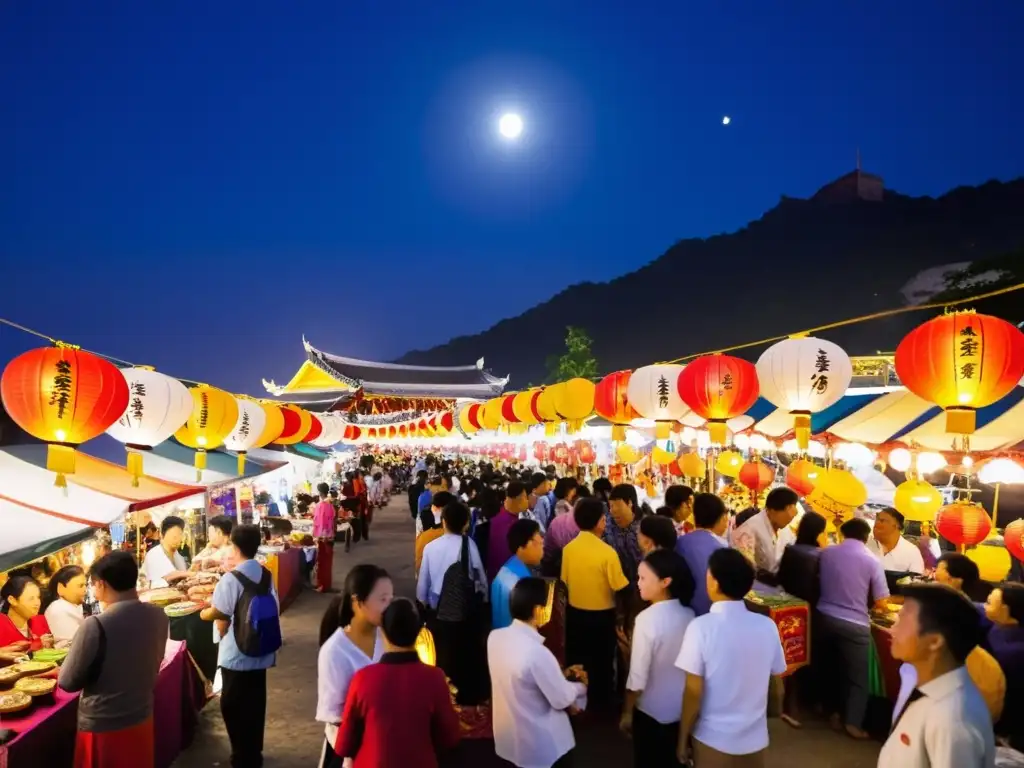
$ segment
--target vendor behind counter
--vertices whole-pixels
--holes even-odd
[[[151,587],[167,587],[169,582],[188,576],[188,567],[183,556],[178,551],[182,543],[185,525],[184,520],[176,516],[166,516],[161,523],[161,538],[160,545],[150,550],[144,560],[143,571]]]

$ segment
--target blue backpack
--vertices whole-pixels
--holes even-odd
[[[262,576],[259,583],[254,582],[236,569],[229,574],[237,579],[243,586],[243,591],[236,604],[232,624],[235,642],[240,652],[249,657],[261,657],[278,651],[282,645],[282,638],[278,606],[272,590],[273,576],[266,568],[262,568]]]

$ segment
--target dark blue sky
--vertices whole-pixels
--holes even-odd
[[[780,194],[803,196],[853,166],[859,145],[866,169],[883,174],[889,187],[910,194],[939,194],[954,186],[1023,175],[1024,3],[920,0],[895,3],[831,2],[548,0],[501,3],[491,0],[105,2],[8,0],[0,5],[0,314],[83,346],[239,391],[259,392],[261,376],[285,379],[302,358],[301,333],[331,352],[383,359],[481,329],[527,308],[574,281],[608,279],[649,262],[679,238],[731,231],[775,205]],[[522,111],[528,128],[513,147],[497,140],[493,123],[504,108]],[[0,327],[0,362],[35,342]]]

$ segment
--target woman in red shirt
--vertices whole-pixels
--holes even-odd
[[[353,768],[438,768],[438,754],[454,748],[460,740],[460,727],[443,670],[420,662],[415,646],[423,622],[414,604],[409,599],[397,598],[383,611],[382,626],[387,651],[379,662],[359,670],[352,678],[335,747],[336,755],[353,758]]]
[[[0,591],[0,649],[18,645],[22,650],[35,651],[53,646],[53,638],[44,616],[40,615],[41,603],[41,591],[39,585],[30,576],[18,575],[10,578]]]

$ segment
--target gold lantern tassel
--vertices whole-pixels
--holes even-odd
[[[73,446],[56,444],[48,444],[47,451],[47,469],[56,473],[55,487],[66,489],[67,485],[66,475],[75,473],[75,450]]]
[[[623,425],[617,424],[612,426],[611,437],[613,441],[624,441],[626,438],[625,426]]]
[[[552,437],[557,435],[559,425],[555,422],[548,422],[545,426],[545,436]]]
[[[793,412],[795,437],[798,446],[801,451],[807,450],[809,446],[809,440],[811,432],[811,414],[807,412]]]
[[[708,425],[709,436],[712,444],[725,445],[727,438],[727,427],[725,421],[715,420],[709,420]]]
[[[655,438],[659,440],[665,440],[669,439],[671,432],[671,423],[666,421],[658,421],[655,425]]]
[[[127,455],[126,468],[132,478],[132,487],[139,487],[139,479],[143,474],[143,454],[140,452],[130,447],[127,450]]]
[[[246,460],[246,451],[239,451],[237,458],[237,474],[240,476],[244,476],[245,472]]]
[[[194,465],[197,471],[196,474],[197,483],[202,481],[202,471],[207,467],[207,458],[205,449],[200,448],[196,450],[194,461]]]

